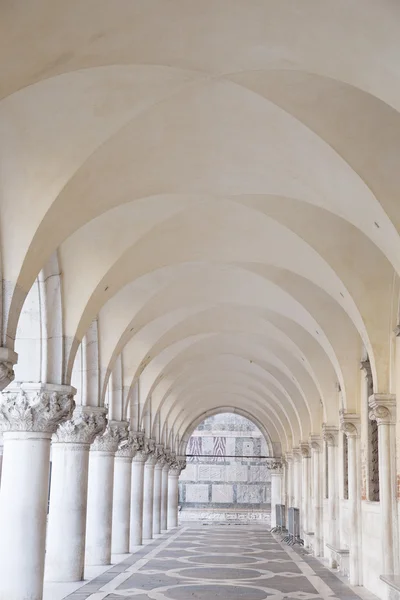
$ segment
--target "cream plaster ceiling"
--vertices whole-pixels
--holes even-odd
[[[100,402],[104,402],[109,378],[122,359],[125,406],[133,399],[139,378],[144,422],[150,419],[150,432],[159,427],[164,440],[185,439],[199,415],[227,406],[253,416],[275,442],[286,448],[319,431],[323,421],[335,423],[341,403],[350,410],[358,409],[360,384],[359,361],[369,352],[376,391],[391,392],[392,330],[397,323],[398,279],[400,272],[400,169],[400,76],[399,5],[389,0],[290,1],[286,0],[72,0],[68,2],[5,0],[0,7],[0,223],[3,284],[6,291],[3,344],[13,347],[20,309],[26,295],[46,261],[57,251],[63,282],[64,335],[69,340],[66,375],[69,381],[79,346],[94,319],[98,318],[101,377]]]

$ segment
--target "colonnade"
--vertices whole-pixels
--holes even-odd
[[[185,460],[140,432],[130,431],[128,422],[108,420],[105,408],[75,407],[73,396],[75,390],[67,386],[24,386],[18,391],[2,392],[0,403],[0,426],[3,431],[3,464],[0,488],[0,600],[17,600],[26,598],[41,600],[44,581],[59,582],[72,582],[83,580],[85,565],[111,565],[111,555],[129,553],[144,541],[178,525],[178,478],[185,465]],[[52,464],[50,498],[48,503],[50,459]]]
[[[276,526],[275,513],[275,504],[284,504],[286,508],[295,507],[300,511],[300,535],[316,557],[324,556],[328,558],[331,566],[335,563],[335,551],[346,549],[349,553],[349,580],[352,585],[362,585],[362,501],[362,485],[361,478],[363,458],[360,451],[361,416],[341,410],[337,425],[322,424],[321,434],[312,434],[307,442],[302,442],[299,448],[294,448],[280,459],[276,459],[269,465],[271,470],[271,492],[272,526]],[[373,394],[369,399],[369,419],[376,420],[378,428],[379,471],[381,538],[380,558],[381,573],[395,573],[399,555],[396,489],[396,442],[395,438],[396,412],[395,396],[388,394]],[[346,522],[347,532],[345,543],[342,538],[341,505],[345,501],[347,516]],[[347,437],[347,454],[339,441],[339,435]],[[346,485],[343,478],[346,473]]]

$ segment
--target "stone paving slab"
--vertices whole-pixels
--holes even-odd
[[[219,527],[204,527],[189,525],[175,531],[153,542],[68,596],[68,600],[170,600],[281,600],[288,598],[295,600],[359,600],[359,596],[319,562],[299,549],[287,548],[262,525]]]

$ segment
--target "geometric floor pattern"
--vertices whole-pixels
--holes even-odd
[[[283,545],[261,525],[206,525],[196,524],[182,527],[154,541],[68,596],[68,600],[191,600],[282,600],[286,598],[296,600],[359,600],[359,596],[320,563],[301,552]]]

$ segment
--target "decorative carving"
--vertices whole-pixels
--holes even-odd
[[[316,434],[311,434],[309,440],[309,444],[312,450],[316,451],[317,452],[321,452],[322,448],[322,440],[320,436]]]
[[[360,370],[362,370],[365,372],[365,376],[369,379],[370,377],[372,380],[372,374],[371,365],[369,359],[365,359],[367,360],[362,360],[360,363]]]
[[[357,437],[359,434],[359,430],[360,418],[358,414],[348,413],[342,409],[339,411],[340,421],[340,429],[345,433],[347,437]]]
[[[116,452],[121,441],[127,439],[129,422],[123,421],[109,421],[104,432],[101,436],[96,437],[92,445],[91,451],[99,451],[112,453]]]
[[[369,400],[369,406],[371,410],[368,417],[372,420],[376,420],[378,425],[388,425],[396,423],[396,399],[394,395],[390,394],[373,394]]]
[[[296,462],[299,462],[301,459],[302,454],[301,451],[300,447],[296,447],[292,449],[293,457]]]
[[[21,387],[15,390],[8,390],[1,393],[0,398],[0,431],[18,431],[54,433],[59,425],[71,417],[75,406],[72,390],[74,389],[67,386],[59,386],[59,391],[50,386],[49,387],[25,389]]]
[[[322,427],[323,433],[323,438],[327,445],[329,446],[333,446],[334,447],[338,445],[338,439],[339,431],[338,427],[334,426],[330,426],[324,423]]]
[[[301,454],[303,458],[310,458],[311,453],[310,452],[310,446],[308,442],[301,442],[300,447]]]
[[[13,363],[5,361],[0,361],[0,390],[2,390],[8,386],[15,378],[15,374],[13,368]]]
[[[96,436],[102,434],[105,430],[107,422],[106,413],[105,409],[77,406],[73,414],[72,418],[59,426],[52,438],[52,443],[71,443],[92,444]]]
[[[118,449],[116,453],[116,457],[133,458],[136,454],[140,447],[143,446],[143,441],[144,443],[143,437],[139,437],[137,433],[130,433],[127,439],[121,441],[119,445]]]
[[[283,464],[282,460],[278,459],[268,462],[268,467],[271,472],[278,474],[282,474],[283,470]]]

